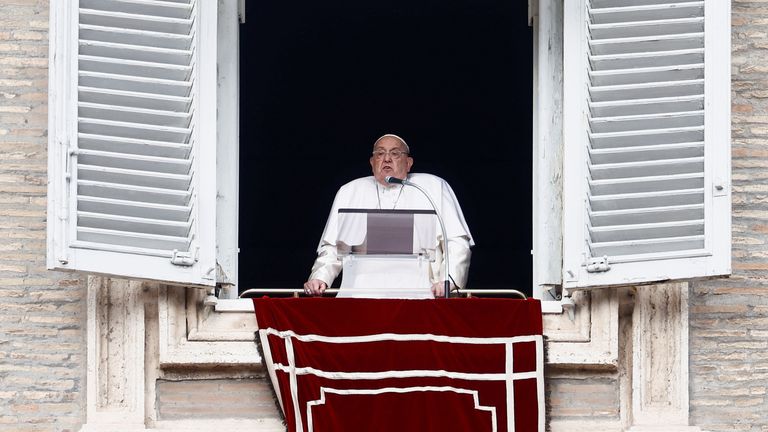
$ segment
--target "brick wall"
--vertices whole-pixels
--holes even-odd
[[[732,0],[732,56],[733,212],[733,274],[730,279],[691,284],[690,329],[691,414],[694,424],[711,431],[739,430],[764,432],[768,430],[768,281],[768,140],[768,1],[752,1]]]
[[[156,403],[158,420],[168,420],[226,418],[241,418],[254,419],[279,418],[276,402],[273,398],[273,393],[266,377],[250,379],[217,379],[172,381],[158,380],[157,385],[157,399]]]
[[[48,272],[45,268],[47,105],[48,0],[1,0],[0,5],[0,430],[37,431],[57,431],[78,430],[84,419],[85,351],[85,299],[83,283],[74,276]]]
[[[551,369],[546,370],[546,387],[547,417],[548,421],[578,420],[601,421],[620,421],[620,410],[618,374],[614,371],[588,371],[583,369],[575,371]]]

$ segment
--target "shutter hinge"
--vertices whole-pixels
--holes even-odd
[[[64,170],[65,170],[65,179],[67,182],[71,181],[72,173],[72,163],[73,165],[72,159],[77,156],[79,153],[77,148],[70,146],[69,141],[64,142],[66,143],[62,143],[66,151],[66,158]]]
[[[63,148],[63,159],[64,178],[65,184],[62,188],[62,199],[60,199],[60,206],[58,212],[58,218],[62,221],[67,221],[69,218],[69,184],[71,181],[71,172],[72,158],[77,154],[76,150],[70,148],[68,139],[67,141],[59,141],[59,145]]]
[[[594,257],[589,259],[586,264],[586,272],[591,273],[605,272],[610,270],[610,266],[607,255],[602,257]]]
[[[190,266],[194,265],[197,260],[197,253],[198,249],[197,248],[194,255],[190,252],[181,252],[177,250],[174,250],[171,260],[172,264],[180,266]]]

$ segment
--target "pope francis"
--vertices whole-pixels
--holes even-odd
[[[386,134],[375,141],[370,162],[373,175],[354,180],[342,186],[337,193],[317,251],[318,257],[313,266],[309,279],[304,285],[304,292],[311,295],[321,295],[341,272],[343,264],[338,258],[336,245],[339,227],[338,210],[343,208],[388,210],[407,209],[432,209],[429,200],[417,188],[387,183],[386,177],[390,176],[407,180],[424,188],[434,200],[437,212],[442,216],[445,226],[450,267],[448,277],[452,289],[466,285],[471,253],[470,249],[474,242],[454,193],[446,181],[436,176],[428,174],[409,173],[414,163],[408,144],[397,135]],[[429,282],[432,295],[442,297],[445,283],[442,232],[436,229],[437,236],[436,241],[435,259],[429,267]]]

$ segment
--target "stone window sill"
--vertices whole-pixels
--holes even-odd
[[[161,287],[159,302],[160,363],[162,367],[189,366],[256,366],[262,363],[253,339],[257,329],[252,302],[246,299],[221,299],[215,308],[203,306],[204,291],[177,287]],[[606,289],[589,292],[576,292],[573,297],[576,306],[573,318],[562,312],[561,304],[547,305],[543,317],[544,331],[547,348],[547,363],[552,365],[573,366],[596,365],[602,367],[616,367],[618,360],[618,302],[615,290]]]

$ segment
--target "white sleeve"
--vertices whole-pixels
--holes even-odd
[[[466,237],[450,238],[448,243],[450,266],[450,275],[452,278],[454,283],[460,288],[466,288],[471,255],[470,242]]]
[[[449,240],[465,235],[470,247],[475,245],[474,240],[464,217],[461,207],[453,190],[448,183],[441,179],[441,194],[440,209],[442,217],[446,226],[446,230]]]
[[[447,232],[450,267],[449,272],[453,282],[460,288],[466,288],[471,256],[471,247],[475,244],[466,222],[462,211],[454,192],[448,183],[441,179],[442,198],[441,196],[442,214]],[[432,283],[445,281],[444,271],[445,267],[441,242],[439,240],[435,263],[440,266],[433,269]],[[441,239],[442,235],[437,235]],[[434,275],[439,275],[436,279]]]
[[[325,244],[319,248],[318,256],[313,265],[309,279],[318,279],[324,281],[329,288],[341,271],[342,266],[341,262],[337,258],[337,251],[335,245]]]
[[[341,263],[337,258],[336,240],[338,231],[338,217],[337,213],[342,191],[340,188],[335,197],[326,224],[317,249],[318,256],[313,265],[309,279],[319,279],[323,281],[330,287],[334,280],[340,273],[342,268]]]
[[[449,254],[450,275],[454,283],[460,288],[465,288],[467,283],[470,260],[471,256],[470,241],[465,235],[457,237],[449,238],[448,244]],[[430,279],[432,284],[446,280],[444,275],[445,265],[441,241],[436,251],[435,261],[432,263]]]

